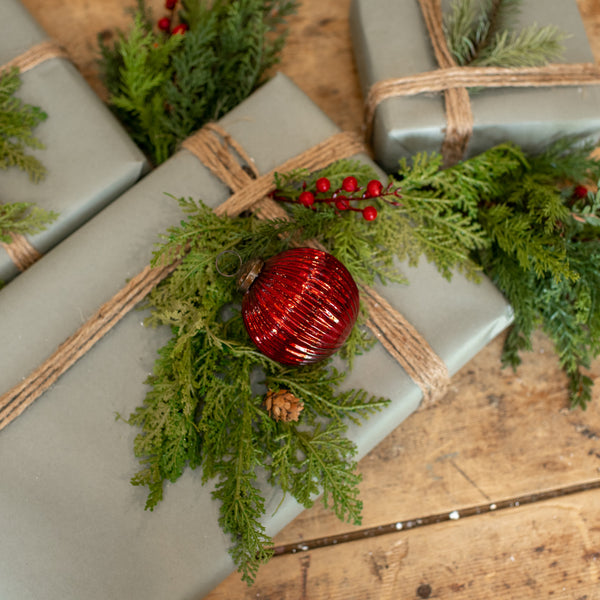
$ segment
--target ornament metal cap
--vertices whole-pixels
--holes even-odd
[[[261,258],[252,258],[242,265],[240,273],[237,280],[237,285],[239,292],[246,293],[254,281],[258,276],[262,270],[264,262]]]

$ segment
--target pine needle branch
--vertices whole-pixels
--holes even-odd
[[[286,38],[286,20],[296,10],[297,2],[289,0],[272,0],[266,3],[258,0],[236,0],[232,2],[201,0],[182,0],[182,8],[178,13],[179,23],[188,28],[182,35],[154,31],[152,16],[144,0],[137,0],[132,26],[127,33],[117,31],[112,45],[99,36],[101,75],[109,93],[109,104],[137,142],[155,164],[159,164],[171,155],[182,141],[207,122],[218,119],[238,104],[266,80],[271,69],[277,62]]]
[[[458,65],[514,67],[541,66],[553,60],[559,59],[564,50],[563,42],[566,36],[560,32],[559,27],[531,25],[520,30],[513,29],[513,22],[521,4],[521,0],[486,0],[482,2],[471,0],[454,0],[444,18],[444,31],[449,49]]]

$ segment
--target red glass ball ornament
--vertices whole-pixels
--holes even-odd
[[[345,266],[330,253],[310,248],[293,248],[280,253],[264,261],[251,261],[245,265],[238,280],[239,288],[245,293],[242,302],[242,316],[248,334],[258,349],[269,358],[286,365],[304,365],[318,362],[330,356],[340,348],[352,330],[359,311],[359,293],[355,282]]]

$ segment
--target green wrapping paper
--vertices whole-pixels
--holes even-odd
[[[34,129],[34,134],[44,145],[46,149],[31,151],[44,165],[48,172],[44,180],[36,184],[30,181],[27,174],[14,167],[0,171],[0,203],[31,202],[45,209],[59,213],[59,217],[44,231],[26,238],[38,252],[44,254],[131,186],[147,168],[147,161],[116,119],[88,85],[72,63],[63,58],[52,58],[21,74],[22,85],[17,94],[22,101],[42,108],[49,117]],[[18,0],[1,0],[0,5],[0,67],[39,43],[48,40],[48,36],[39,26]],[[4,248],[0,247],[0,281],[7,282],[16,276],[19,272]]]
[[[109,598],[143,598],[147,600],[198,600],[235,569],[228,552],[230,542],[218,525],[218,507],[211,497],[211,485],[201,486],[201,472],[188,470],[177,482],[166,487],[165,498],[153,512],[143,511],[147,490],[130,486],[129,479],[140,468],[132,452],[136,429],[115,420],[115,412],[126,416],[142,403],[148,389],[143,383],[153,368],[157,350],[170,338],[169,328],[147,329],[142,324],[147,312],[132,310],[51,388],[0,433],[0,531],[0,597],[21,600],[38,598],[42,589],[44,600],[105,600]],[[0,330],[11,352],[0,365],[0,396],[27,375],[101,306],[147,265],[159,234],[182,218],[177,202],[163,194],[201,199],[214,208],[227,199],[228,191],[188,150],[181,150],[50,252],[43,261],[32,266],[0,294]],[[377,290],[423,334],[453,374],[511,322],[512,312],[503,297],[487,279],[479,286],[458,275],[449,283],[426,262],[417,268],[404,268],[411,285],[389,285]],[[278,75],[218,122],[245,149],[263,174],[337,132],[336,126],[285,76]],[[358,359],[347,383],[393,399],[391,405],[361,427],[352,427],[349,432],[362,457],[420,405],[421,391],[379,344]],[[262,483],[266,507],[265,526],[272,536],[303,510],[299,503]]]
[[[566,135],[579,135],[596,139],[600,131],[600,85],[587,86],[487,89],[470,96],[473,115],[473,132],[464,157],[473,156],[499,143],[511,140],[528,152],[535,152],[556,138]],[[418,0],[352,0],[350,15],[351,32],[357,69],[365,99],[375,83],[390,79],[408,77],[436,70],[438,67]],[[388,172],[396,172],[399,158],[410,157],[419,151],[440,152],[446,124],[443,93],[423,93],[415,96],[387,98],[377,105],[372,123],[371,141],[376,161]],[[525,0],[516,27],[533,24],[558,26],[567,36],[562,63],[593,63],[594,59],[575,0]],[[451,0],[442,0],[442,8],[447,9]]]

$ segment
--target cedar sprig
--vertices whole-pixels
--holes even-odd
[[[110,94],[109,103],[117,115],[127,127],[134,141],[144,150],[149,153],[156,163],[164,162],[173,151],[173,139],[166,133],[168,122],[164,90],[173,74],[171,55],[184,39],[180,36],[173,36],[165,38],[149,30],[139,15],[136,15],[129,37],[119,32],[115,51],[111,54],[107,49],[103,50],[106,62],[111,55],[120,65],[118,69],[118,78],[114,82],[107,77],[105,81],[107,86],[116,86],[109,89]]]
[[[46,119],[47,115],[41,108],[24,103],[14,95],[22,85],[17,67],[8,70],[0,71],[0,169],[15,167],[22,170],[28,174],[32,182],[39,182],[46,175],[46,169],[38,158],[28,153],[28,149],[43,149],[44,147],[40,140],[34,135],[33,130],[38,124]]]
[[[572,138],[562,138],[538,154],[526,154],[513,144],[502,144],[444,170],[439,154],[418,154],[410,161],[401,160],[398,173],[390,177],[389,188],[396,204],[378,203],[379,217],[368,225],[364,240],[351,241],[365,225],[354,214],[341,218],[329,204],[315,203],[310,209],[294,204],[295,219],[304,211],[313,215],[313,227],[318,227],[319,218],[325,214],[333,222],[322,235],[345,264],[351,265],[364,248],[383,248],[385,259],[390,260],[390,248],[395,255],[392,263],[384,262],[383,268],[391,267],[395,260],[404,260],[415,266],[423,255],[449,280],[457,270],[475,278],[482,270],[495,282],[511,303],[515,313],[514,325],[507,335],[503,353],[503,364],[518,367],[521,352],[531,348],[531,338],[536,328],[542,328],[554,343],[560,364],[568,375],[571,405],[584,408],[591,397],[592,381],[584,372],[599,352],[600,312],[598,294],[600,279],[598,248],[600,241],[600,194],[592,189],[600,177],[600,162],[592,153],[593,146]],[[299,184],[305,174],[299,172],[281,180],[282,196],[296,200],[304,187]],[[336,167],[344,177],[353,168],[342,161]],[[305,180],[309,190],[323,172]],[[358,177],[361,186],[369,175],[365,172]],[[584,185],[591,190],[581,194]]]
[[[46,176],[46,169],[38,158],[28,153],[28,149],[43,149],[44,145],[34,134],[33,129],[47,118],[47,114],[38,107],[24,103],[15,94],[22,85],[18,68],[13,68],[8,70],[0,71],[0,169],[17,168],[28,174],[30,181],[37,183]],[[59,216],[52,211],[48,211],[28,202],[13,202],[4,204],[0,203],[0,242],[12,243],[11,233],[24,235],[38,233]]]
[[[419,252],[432,260],[447,278],[458,269],[473,274],[482,267],[507,295],[515,310],[515,326],[507,338],[505,356],[518,361],[518,353],[528,346],[533,329],[541,324],[552,336],[572,386],[572,396],[583,406],[589,397],[591,381],[582,371],[599,349],[600,329],[597,207],[600,201],[597,194],[573,194],[580,181],[568,178],[575,154],[589,165],[588,176],[600,177],[600,165],[588,159],[586,147],[564,143],[541,156],[529,157],[508,143],[442,171],[439,155],[419,155],[411,166],[402,162],[399,174],[389,179],[388,186],[397,202],[393,205],[378,197],[380,216],[369,224],[353,212],[337,213],[330,204],[317,203],[311,210],[295,201],[305,186],[312,186],[319,176],[342,181],[351,172],[362,186],[376,174],[352,161],[340,161],[314,175],[302,171],[277,175],[275,198],[281,200],[291,218],[265,222],[253,217],[224,218],[192,199],[179,200],[187,218],[167,232],[152,264],[181,259],[178,268],[150,294],[150,325],[169,325],[173,337],[160,351],[144,404],[133,412],[128,422],[141,428],[133,447],[142,467],[131,482],[148,487],[147,509],[153,509],[163,496],[164,481],[176,481],[187,467],[202,467],[203,481],[216,480],[214,496],[220,501],[222,529],[232,536],[232,555],[244,579],[251,583],[260,564],[272,554],[263,521],[268,516],[257,478],[257,469],[267,473],[267,481],[309,507],[318,495],[340,518],[358,524],[360,515],[354,445],[346,437],[348,422],[360,422],[385,405],[387,400],[371,396],[366,390],[343,390],[343,361],[366,349],[361,335],[337,359],[292,370],[263,356],[248,339],[239,311],[240,299],[231,280],[221,275],[216,260],[222,250],[233,249],[246,259],[260,251],[264,258],[308,239],[316,239],[345,262],[359,285],[404,278],[393,271],[401,258],[417,262]],[[305,404],[299,423],[272,420],[263,403],[268,390],[287,390]],[[567,266],[553,258],[558,247]],[[560,182],[551,176],[557,159]],[[519,240],[516,245],[502,242],[512,235]],[[490,218],[507,207],[502,220]]]
[[[523,163],[522,172],[505,181],[500,194],[482,199],[479,220],[490,239],[491,245],[476,255],[484,270],[505,294],[514,309],[515,322],[505,342],[503,362],[516,368],[521,361],[520,352],[531,348],[531,336],[538,327],[545,331],[554,344],[561,366],[568,375],[571,406],[585,408],[591,397],[592,381],[584,372],[600,352],[600,305],[598,295],[600,288],[600,226],[598,193],[593,191],[593,182],[600,178],[600,163],[591,156],[592,146],[579,144],[574,139],[561,141]],[[590,186],[590,191],[580,196],[582,184]],[[582,174],[582,164],[588,170]]]
[[[0,242],[7,243],[13,242],[10,233],[25,235],[29,235],[37,233],[45,229],[47,225],[57,218],[58,214],[52,211],[48,211],[28,202],[16,202],[12,203],[0,204]]]
[[[520,0],[454,0],[450,8],[444,16],[444,30],[448,46],[455,60],[458,65],[513,67],[540,66],[559,58],[564,50],[563,42],[566,36],[555,26],[550,25],[542,27],[534,24],[516,31],[513,27],[513,23],[522,3]]]
[[[113,42],[109,43],[104,35],[97,38],[101,54],[100,68],[109,96],[109,104],[137,142],[155,164],[163,162],[175,151],[179,143],[208,121],[216,120],[237,105],[265,81],[272,67],[277,63],[287,35],[286,20],[297,8],[296,0],[236,0],[232,1],[182,0],[178,20],[189,28],[182,34],[171,34],[154,30],[152,15],[144,0],[137,0],[133,23],[129,32],[117,31]]]
[[[401,202],[409,202],[413,196],[432,207],[432,212],[451,224],[450,215],[455,214],[471,223],[479,234],[479,244],[464,247],[476,265],[491,278],[505,295],[514,309],[514,324],[506,336],[502,359],[504,364],[516,367],[520,364],[522,351],[531,349],[531,338],[536,329],[541,328],[554,343],[560,365],[568,375],[570,405],[585,408],[591,397],[592,381],[584,372],[600,352],[600,304],[598,296],[600,288],[600,197],[593,187],[600,177],[600,162],[592,155],[593,146],[572,138],[564,138],[555,142],[542,152],[527,155],[515,145],[503,144],[442,171],[439,155],[418,155],[412,162],[402,161],[396,178],[401,188]],[[447,249],[440,253],[437,247],[426,248],[427,240],[436,240],[436,233],[421,240],[426,255],[448,278],[456,268],[447,258]],[[447,208],[447,213],[437,213],[436,203]],[[418,236],[419,214],[409,217],[417,226]]]

